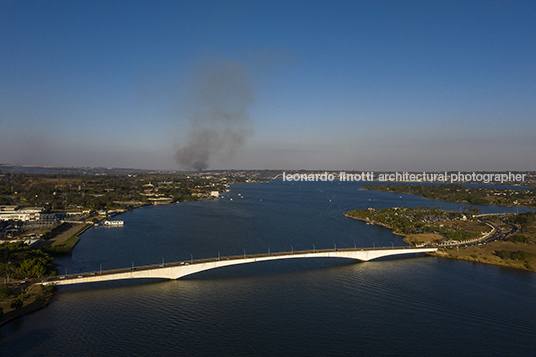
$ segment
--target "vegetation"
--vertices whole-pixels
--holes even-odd
[[[30,249],[25,243],[19,242],[17,243],[8,243],[0,244],[0,274],[7,281],[16,282],[0,286],[0,323],[3,318],[10,319],[19,312],[24,305],[25,309],[29,305],[33,308],[39,308],[45,305],[52,294],[52,288],[39,285],[33,285],[30,281],[56,275],[57,273],[52,257],[47,253],[39,249]]]
[[[167,174],[155,173],[110,175],[5,173],[0,172],[0,205],[14,205],[22,207],[45,207],[45,213],[68,211],[84,213],[79,216],[82,220],[97,222],[105,216],[94,217],[86,215],[87,211],[121,211],[152,203],[160,198],[169,203],[204,199],[211,196],[212,191],[222,192],[227,184],[242,182],[256,182],[265,180],[256,175],[250,175],[243,172],[231,172],[220,174],[197,173],[193,174]],[[10,319],[15,312],[11,310],[43,307],[51,293],[51,288],[20,281],[40,279],[58,274],[51,257],[62,254],[69,254],[80,238],[76,237],[91,224],[78,228],[77,223],[61,223],[52,228],[47,223],[34,231],[50,244],[41,249],[31,249],[22,242],[0,244],[0,275],[16,284],[0,285],[0,318]],[[13,235],[5,233],[11,225],[18,229],[25,224],[15,221],[0,222],[0,237]],[[53,226],[56,218],[51,218]]]
[[[531,207],[536,207],[536,189],[529,190],[515,189],[499,189],[487,187],[467,187],[460,184],[423,185],[405,184],[366,184],[362,187],[368,190],[412,194],[418,195],[430,199],[452,202],[469,203],[475,205],[501,205],[512,206],[517,205]]]
[[[463,213],[441,210],[443,209],[422,207],[416,208],[397,208],[385,208],[376,210],[371,208],[349,211],[346,215],[349,217],[364,220],[371,223],[385,226],[392,229],[394,233],[403,235],[428,234],[435,234],[441,237],[445,240],[458,240],[458,241],[470,239],[480,236],[481,232],[467,229],[457,222],[464,222],[468,220],[472,221],[472,214],[467,211]],[[424,241],[413,241],[413,244],[424,243]]]
[[[526,260],[535,256],[535,254],[520,250],[516,251],[512,251],[502,250],[494,253],[502,259],[522,260]]]
[[[462,212],[450,212],[435,208],[418,207],[420,208],[401,208],[365,209],[350,211],[346,215],[369,223],[382,225],[392,229],[394,233],[403,234],[406,242],[416,245],[440,243],[449,240],[465,240],[479,236],[484,232],[490,231],[488,227],[473,219],[473,214],[478,212],[474,209],[469,208]],[[502,232],[506,233],[512,228],[510,224],[515,224],[518,228],[517,234],[506,236],[505,240],[462,248],[443,248],[437,255],[445,257],[499,265],[535,271],[536,262],[536,212],[527,212],[522,214],[499,216],[491,216],[487,218]]]
[[[53,258],[47,253],[39,249],[30,249],[25,243],[20,242],[16,243],[6,243],[0,245],[0,275],[5,277],[9,276],[11,279],[42,278],[56,275],[57,273],[53,262]]]
[[[443,254],[447,257],[481,262],[534,271],[536,264],[536,221],[534,212],[528,212],[520,214],[503,216],[491,216],[486,219],[493,223],[499,230],[506,233],[511,229],[511,224],[515,224],[519,230],[515,235],[507,236],[503,241],[498,241],[480,246],[476,246],[459,249],[447,249]]]
[[[77,236],[78,235],[74,235],[69,238],[63,242],[54,242],[53,244],[45,246],[45,248],[44,248],[47,252],[53,256],[70,254],[75,245],[78,243],[79,239]]]
[[[26,313],[31,310],[37,310],[47,305],[49,300],[52,296],[54,291],[54,286],[31,285],[27,284],[21,284],[21,286],[12,286],[8,291],[8,295],[0,299],[0,324],[8,320]]]
[[[524,235],[518,234],[514,235],[513,235],[508,238],[509,241],[516,242],[526,243],[528,241],[528,237]]]
[[[220,180],[210,179],[202,176],[152,175],[137,176],[133,175],[93,176],[85,175],[50,175],[24,174],[9,174],[0,176],[0,205],[36,206],[44,207],[49,211],[71,210],[78,208],[84,208],[93,210],[122,208],[150,203],[150,198],[165,197],[170,198],[174,203],[186,200],[198,199],[197,193],[205,193],[215,190],[221,191],[225,182]]]
[[[23,296],[21,295],[11,301],[10,307],[15,310],[21,309],[24,303],[23,300]]]
[[[5,285],[0,285],[0,299],[3,299],[9,296],[10,291],[8,287]]]
[[[345,216],[362,220],[372,224],[378,224],[393,229],[394,233],[405,235],[404,242],[418,246],[428,244],[433,245],[450,240],[464,240],[480,236],[484,232],[491,230],[487,225],[472,218],[474,210],[467,210],[462,213],[445,211],[440,209],[419,207],[420,208],[403,208],[365,209],[350,211]],[[485,219],[494,224],[499,231],[505,234],[511,230],[514,223],[517,227],[519,232],[502,240],[487,243],[483,242],[465,247],[446,246],[438,251],[437,255],[442,257],[480,262],[534,271],[536,266],[536,212],[527,212],[522,214],[499,216],[490,216]]]
[[[512,220],[514,223],[522,225],[531,223],[536,221],[536,212],[532,211],[531,212],[527,212],[520,214],[516,215],[514,219]]]
[[[66,212],[79,214],[76,220],[99,220],[111,212],[121,212],[139,207],[144,205],[193,201],[213,197],[213,191],[222,192],[228,184],[240,182],[256,182],[263,181],[259,172],[249,174],[245,172],[225,172],[217,174],[197,173],[190,174],[156,173],[109,175],[7,173],[0,173],[0,205],[12,205],[22,207],[44,207],[40,220],[23,222],[13,221],[0,221],[0,238],[13,238],[28,231],[39,235],[52,226],[58,223],[62,216],[56,213]],[[56,227],[41,237],[45,241],[62,234],[72,226],[67,222]],[[59,253],[68,251],[68,248],[56,247]],[[100,215],[95,219],[91,214]],[[74,237],[69,243],[75,241]]]

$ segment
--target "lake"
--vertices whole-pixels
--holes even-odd
[[[411,255],[365,262],[330,258],[281,260],[233,266],[200,273],[173,281],[132,281],[61,287],[49,307],[0,328],[0,356],[95,356],[104,354],[126,356],[212,355],[355,356],[449,356],[500,355],[533,356],[536,349],[536,274],[506,268],[421,255]],[[465,205],[429,200],[411,195],[361,190],[361,182],[286,182],[276,180],[264,183],[232,185],[221,199],[141,208],[117,217],[125,222],[124,227],[97,227],[86,231],[70,257],[58,259],[60,274],[93,271],[186,260],[223,256],[295,250],[339,248],[406,245],[387,229],[344,217],[343,213],[351,209],[364,208],[436,206],[456,210]],[[478,206],[484,212],[515,212],[515,208]]]

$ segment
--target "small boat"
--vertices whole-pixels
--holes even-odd
[[[124,221],[120,220],[113,220],[115,221],[106,220],[105,222],[104,220],[104,225],[107,226],[122,226],[124,225]]]

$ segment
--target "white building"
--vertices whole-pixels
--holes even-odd
[[[21,208],[18,206],[0,206],[0,220],[4,220],[4,221],[8,220],[29,221],[35,221],[40,219],[40,214],[44,211],[44,207],[35,207]]]

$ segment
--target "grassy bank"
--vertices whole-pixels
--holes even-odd
[[[87,223],[67,239],[63,241],[59,242],[55,242],[50,245],[45,247],[45,250],[49,253],[54,256],[71,254],[72,250],[79,240],[79,235],[93,225],[88,223]]]
[[[529,245],[522,243],[517,243],[505,241],[501,241],[479,246],[473,246],[465,248],[459,248],[442,249],[437,253],[431,253],[434,255],[445,258],[470,261],[507,267],[531,271],[536,271],[536,245]],[[515,254],[522,251],[525,254],[518,254],[521,259],[516,259]],[[502,252],[514,253],[513,259],[511,254],[503,255]]]

